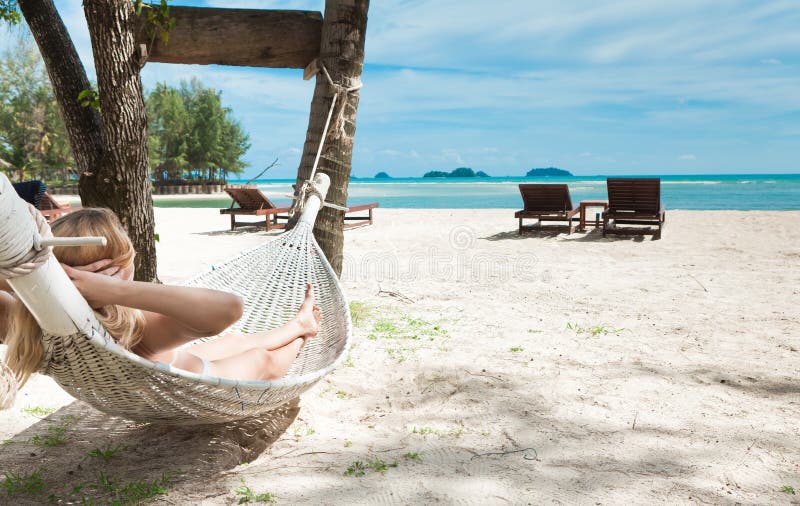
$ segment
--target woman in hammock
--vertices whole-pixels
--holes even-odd
[[[107,246],[56,247],[53,252],[77,288],[95,311],[98,319],[120,345],[149,360],[162,362],[183,370],[206,375],[239,380],[268,380],[280,378],[287,372],[306,340],[317,335],[321,312],[315,305],[311,285],[307,286],[305,298],[295,317],[281,327],[273,330],[249,334],[229,333],[212,340],[177,349],[181,346],[198,338],[218,335],[242,317],[243,304],[238,296],[226,292],[200,288],[172,286],[132,281],[134,252],[132,244],[115,215],[110,210],[86,208],[66,215],[53,223],[51,228],[54,236],[102,236],[107,238]],[[39,368],[44,357],[40,328],[23,304],[7,293],[0,291],[0,332],[8,346],[6,362],[22,385]]]

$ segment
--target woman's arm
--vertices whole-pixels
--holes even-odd
[[[184,287],[123,280],[115,277],[80,270],[64,266],[65,270],[76,286],[92,307],[100,307],[108,305],[118,305],[139,309],[148,313],[148,324],[157,323],[161,331],[167,331],[166,327],[175,325],[192,334],[188,337],[204,337],[218,334],[240,319],[244,308],[241,298],[231,293],[201,288]]]

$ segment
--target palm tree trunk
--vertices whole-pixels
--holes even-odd
[[[334,83],[349,86],[360,80],[363,65],[365,38],[369,0],[326,0],[321,39],[319,60],[327,69]],[[347,203],[347,190],[351,169],[356,114],[359,98],[358,91],[337,98],[336,115],[340,107],[344,107],[344,131],[341,135],[329,130],[318,170],[330,176],[331,184],[326,201],[343,206]],[[306,139],[297,179],[298,185],[306,180],[310,174],[334,93],[323,72],[317,74]],[[343,212],[326,207],[320,211],[314,231],[315,236],[337,275],[341,274],[343,247]]]
[[[97,75],[105,144],[104,156],[96,171],[95,177],[97,194],[92,196],[86,204],[108,206],[119,216],[136,249],[135,263],[137,280],[152,281],[157,280],[154,229],[154,217],[149,175],[147,122],[135,38],[136,18],[131,0],[84,0],[84,11],[88,23]]]

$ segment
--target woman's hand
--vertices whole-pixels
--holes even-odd
[[[61,264],[63,268],[76,287],[92,308],[97,308],[112,304],[109,300],[113,292],[121,281],[113,275],[108,275]]]
[[[123,268],[117,265],[112,265],[113,259],[102,259],[87,265],[81,266],[73,266],[73,269],[116,277],[120,279],[127,279],[132,272],[133,267],[132,263],[128,268]]]

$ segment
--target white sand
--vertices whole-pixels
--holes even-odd
[[[18,471],[44,466],[48,491],[32,504],[81,482],[92,483],[99,468],[124,480],[151,479],[173,472],[170,494],[160,501],[172,504],[236,504],[233,492],[243,478],[255,492],[272,492],[281,504],[798,504],[800,497],[780,490],[788,485],[800,492],[800,212],[669,212],[663,240],[601,239],[598,233],[517,236],[511,210],[378,210],[375,226],[347,232],[344,283],[351,300],[364,304],[350,361],[301,398],[299,413],[288,412],[290,427],[258,431],[254,425],[204,431],[140,427],[101,415],[67,396],[47,378],[37,377],[20,395],[14,409],[0,414],[0,438],[12,440],[0,453],[0,468]],[[266,238],[264,233],[245,229],[227,232],[227,218],[203,209],[156,209],[161,279],[173,283]],[[43,449],[27,442],[53,423],[22,412],[32,406],[64,408],[48,417],[51,421],[73,413],[65,444]],[[356,478],[342,474],[353,462],[377,459],[398,466]],[[129,446],[107,463],[84,458],[89,450],[108,444]],[[531,447],[527,454],[483,455]]]

